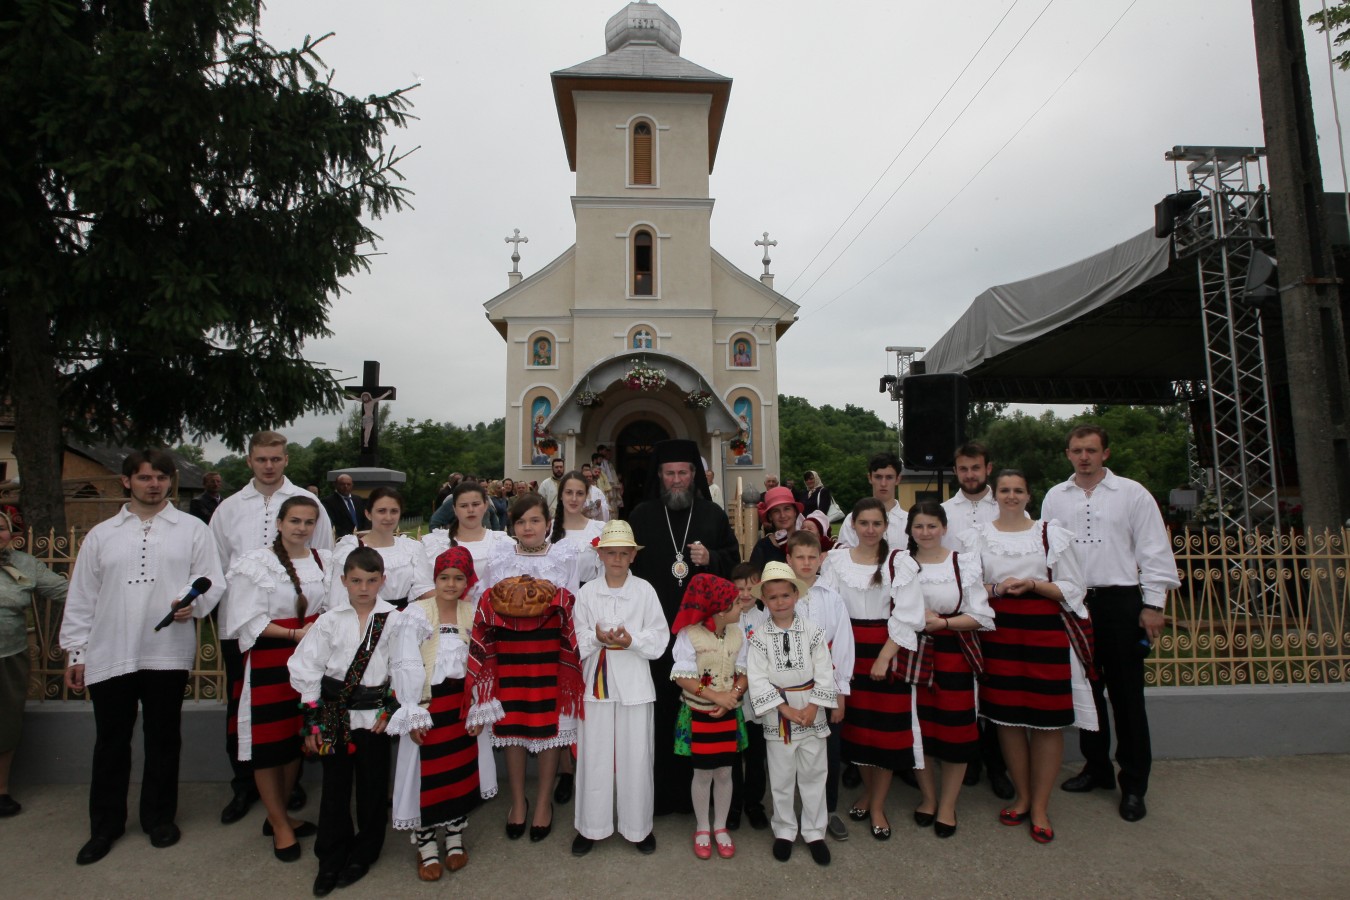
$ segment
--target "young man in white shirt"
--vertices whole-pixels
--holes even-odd
[[[901,463],[894,453],[884,452],[873,455],[868,462],[868,480],[872,487],[874,497],[882,501],[886,509],[887,523],[885,539],[890,550],[903,549],[907,544],[906,524],[907,514],[895,496],[901,471]],[[834,547],[853,547],[859,545],[852,521],[852,512],[844,518]]]
[[[1156,502],[1140,483],[1113,474],[1104,464],[1110,457],[1108,434],[1100,426],[1084,425],[1070,431],[1066,453],[1075,470],[1073,477],[1049,490],[1042,503],[1042,520],[1056,520],[1075,534],[1075,547],[1088,587],[1086,603],[1093,624],[1095,661],[1102,677],[1091,682],[1101,730],[1080,732],[1080,747],[1087,763],[1081,773],[1062,784],[1068,792],[1089,792],[1096,788],[1112,790],[1118,784],[1110,759],[1110,730],[1105,699],[1109,694],[1117,735],[1121,818],[1133,823],[1148,813],[1144,802],[1151,766],[1151,747],[1144,695],[1144,659],[1163,630],[1166,592],[1179,586],[1170,539]]]
[[[555,456],[551,462],[551,477],[542,481],[539,486],[538,493],[545,499],[551,516],[555,509],[559,490],[566,466],[565,460],[559,456]]]
[[[191,620],[209,614],[224,589],[224,577],[212,536],[203,522],[168,503],[176,469],[172,456],[160,449],[134,452],[123,463],[121,480],[130,497],[120,512],[89,530],[76,557],[60,632],[60,645],[68,655],[64,684],[73,691],[88,690],[93,707],[96,732],[90,788],[90,838],[75,858],[83,866],[102,860],[125,830],[134,727],[140,710],[143,717],[144,763],[139,808],[140,825],[157,849],[174,845],[181,835],[175,823],[181,743],[181,710],[188,677],[197,653],[197,632]],[[211,588],[199,597],[191,593],[194,581],[209,578]],[[172,611],[172,623],[159,630],[157,624]],[[174,603],[193,598],[174,611]]]
[[[304,495],[319,501],[314,495],[292,483],[285,474],[288,461],[286,436],[274,431],[261,431],[250,438],[247,461],[253,477],[245,486],[222,502],[213,514],[210,527],[218,548],[221,568],[227,572],[235,561],[249,552],[270,546],[276,538],[277,513],[282,503],[291,496]],[[233,797],[221,813],[222,824],[230,824],[244,818],[257,796],[251,763],[238,760],[236,722],[245,664],[234,634],[239,624],[232,620],[228,596],[222,596],[217,618],[221,639],[221,652],[228,684],[226,749],[233,772],[232,782]],[[315,549],[334,549],[334,532],[328,514],[320,504],[315,530],[308,544]],[[297,809],[304,805],[304,790],[297,784],[290,809]]]

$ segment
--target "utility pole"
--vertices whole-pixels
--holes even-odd
[[[1350,511],[1350,430],[1347,426],[1347,404],[1350,394],[1340,296],[1323,209],[1323,188],[1306,60],[1302,15],[1298,0],[1252,0],[1257,65],[1269,172],[1271,205],[1280,283],[1280,296],[1300,494],[1309,536],[1331,529],[1336,534]]]

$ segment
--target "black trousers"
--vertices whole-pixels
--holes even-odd
[[[827,771],[826,790],[826,800],[827,812],[831,814],[837,812],[840,787],[841,763],[841,738],[842,722],[829,725],[829,733],[826,740]]]
[[[1116,735],[1116,761],[1120,766],[1119,781],[1122,792],[1143,796],[1147,792],[1151,763],[1151,744],[1144,697],[1144,656],[1140,643],[1147,636],[1139,624],[1142,596],[1138,587],[1105,587],[1089,589],[1087,603],[1094,630],[1094,655],[1100,676],[1092,685],[1099,723],[1099,732],[1080,731],[1080,748],[1086,760],[1087,770],[1099,778],[1109,779],[1113,772],[1110,756],[1111,723],[1114,719]],[[1112,717],[1108,718],[1108,698]]]
[[[747,724],[748,747],[741,755],[740,764],[732,766],[733,795],[731,809],[747,812],[751,810],[765,811],[764,800],[767,784],[766,746],[762,726],[750,720]]]
[[[181,744],[181,712],[188,675],[187,670],[139,671],[87,686],[93,706],[96,731],[89,803],[91,836],[114,838],[124,833],[128,814],[127,801],[131,770],[133,733],[140,707],[144,714],[142,722],[144,761],[139,809],[140,827],[147,833],[157,826],[174,822],[177,808],[179,767]]]
[[[381,853],[389,818],[388,791],[390,772],[391,741],[388,736],[374,733],[367,729],[353,729],[350,733],[355,753],[338,752],[321,758],[323,777],[318,829],[314,848],[322,872],[337,872],[350,863],[374,864]],[[351,813],[353,795],[355,800],[356,818],[354,825]]]
[[[237,640],[221,639],[221,655],[227,679],[226,732],[226,751],[232,770],[231,786],[234,793],[257,797],[257,791],[252,762],[238,760],[238,732],[230,726],[232,722],[237,722],[239,703],[239,689],[242,685],[245,673],[244,659]]]
[[[693,770],[689,757],[677,756],[674,752],[674,734],[676,718],[681,704],[681,688],[669,679],[673,663],[668,653],[650,664],[656,692],[654,708],[654,815],[688,814],[693,812],[691,789]]]

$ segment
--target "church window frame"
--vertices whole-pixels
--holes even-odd
[[[725,365],[728,370],[741,371],[756,371],[760,369],[760,346],[754,335],[745,331],[733,333],[726,341],[726,360]],[[738,354],[737,349],[739,345],[743,345],[748,352],[749,358],[748,363],[742,364],[737,363]]]
[[[627,149],[625,156],[625,183],[628,188],[651,189],[660,187],[659,166],[659,132],[664,130],[652,116],[637,113],[621,126],[625,130]]]
[[[635,299],[659,299],[659,244],[656,228],[645,224],[634,226],[629,239],[629,297]]]

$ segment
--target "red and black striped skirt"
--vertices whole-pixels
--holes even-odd
[[[433,724],[423,739],[420,749],[420,790],[421,828],[427,828],[447,823],[468,814],[480,801],[477,739],[466,733],[462,708],[464,683],[463,679],[448,679],[433,687],[428,708]]]
[[[558,673],[562,633],[557,624],[528,631],[517,631],[505,628],[497,628],[497,699],[501,702],[505,716],[492,725],[494,741],[509,745],[548,740],[559,736],[559,702]]]
[[[737,764],[739,754],[749,743],[742,712],[739,708],[715,718],[709,713],[693,709],[686,704],[681,704],[676,724],[675,755],[689,757],[691,766],[696,769],[716,769]]]
[[[981,635],[986,672],[979,689],[980,715],[998,724],[1046,729],[1069,727],[1074,721],[1069,640],[1060,615],[1061,604],[1057,601],[1035,596],[990,598],[995,614],[995,630]]]
[[[871,680],[871,669],[888,637],[886,620],[855,620],[851,621],[855,642],[855,666],[850,695],[847,700],[841,738],[841,757],[847,762],[896,770],[914,767],[914,741],[910,685],[891,673],[882,681]]]
[[[272,638],[260,636],[247,654],[249,672],[251,757],[254,768],[261,769],[284,765],[300,757],[302,720],[299,705],[300,695],[291,687],[287,664],[297,645],[287,638]],[[295,617],[273,620],[271,624],[288,629],[298,629],[318,619],[316,614],[302,621]]]
[[[950,629],[932,633],[933,681],[931,685],[919,685],[914,687],[917,712],[920,722],[924,754],[949,763],[968,763],[980,759],[979,740],[975,702],[975,683],[973,673],[959,646],[959,638]]]

